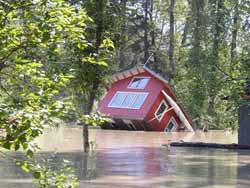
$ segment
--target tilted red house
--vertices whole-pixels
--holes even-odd
[[[112,123],[103,125],[102,128],[132,130],[166,131],[170,132],[183,130],[194,131],[191,120],[181,106],[178,104],[177,99],[173,91],[167,81],[162,77],[146,67],[137,66],[133,68],[113,75],[113,83],[107,94],[100,103],[98,109],[100,113],[108,115],[112,119]]]

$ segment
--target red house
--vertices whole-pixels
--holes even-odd
[[[102,128],[112,129],[133,130],[162,131],[170,132],[183,130],[194,131],[191,119],[188,116],[181,106],[178,104],[177,99],[173,91],[167,81],[162,77],[146,67],[137,66],[133,68],[113,75],[113,83],[107,94],[99,104],[98,110],[100,113],[108,115],[113,120],[108,124],[102,125]]]

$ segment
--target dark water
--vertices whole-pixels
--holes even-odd
[[[81,130],[78,128],[60,128],[59,130],[55,129],[47,130],[44,136],[37,140],[42,150],[37,156],[37,160],[45,157],[50,159],[50,165],[53,167],[61,166],[64,158],[69,161],[69,165],[74,168],[80,182],[80,187],[89,188],[155,188],[170,187],[177,188],[181,187],[194,188],[203,188],[212,187],[217,188],[226,187],[233,187],[237,188],[250,187],[250,151],[233,151],[217,149],[181,148],[167,148],[161,146],[171,141],[176,141],[180,140],[189,141],[201,141],[225,143],[235,142],[237,135],[220,131],[213,131],[205,134],[200,132],[195,134],[189,133],[174,133],[134,132],[123,131],[93,130],[90,131],[90,139],[96,141],[91,145],[95,150],[88,156],[84,155],[82,151],[82,143]],[[32,181],[29,175],[22,172],[19,168],[15,166],[11,160],[0,158],[0,188],[28,188],[32,187]],[[23,157],[20,153],[13,154],[18,157]]]

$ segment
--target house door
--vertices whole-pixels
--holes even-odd
[[[175,117],[171,117],[171,118],[168,123],[165,129],[166,132],[175,132],[177,128],[177,124],[174,118]]]

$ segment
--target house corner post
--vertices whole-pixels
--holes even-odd
[[[240,107],[238,111],[238,144],[243,145],[250,145],[250,82],[248,78],[246,81],[245,90],[245,94],[243,97],[243,98],[246,102],[241,106]]]

